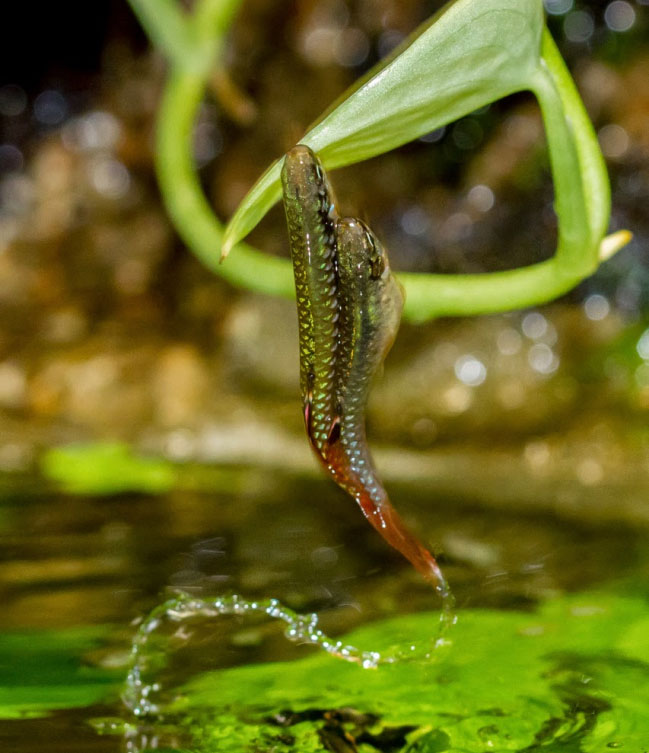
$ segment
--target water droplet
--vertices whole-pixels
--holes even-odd
[[[529,338],[535,340],[541,338],[546,333],[548,326],[547,320],[540,312],[530,312],[523,318],[521,326],[524,334]]]
[[[0,87],[0,115],[7,117],[14,117],[22,114],[26,108],[27,102],[27,96],[24,90],[19,86],[12,84],[8,84]]]
[[[336,35],[333,48],[334,56],[336,62],[345,67],[355,67],[362,64],[366,59],[369,53],[370,44],[367,36],[360,28],[346,28]]]
[[[489,211],[493,208],[495,201],[495,197],[493,192],[489,186],[481,184],[471,187],[466,198],[471,206],[478,211],[485,213]]]
[[[401,226],[406,233],[413,236],[420,236],[426,233],[430,226],[430,218],[421,206],[414,206],[404,211],[401,217]]]
[[[601,482],[604,476],[604,471],[600,463],[595,458],[585,458],[579,462],[576,468],[576,474],[579,481],[585,486],[594,486]]]
[[[544,0],[545,9],[549,15],[562,15],[573,9],[574,0]]]
[[[614,0],[605,8],[604,19],[606,24],[612,31],[621,32],[628,31],[634,25],[636,18],[635,9],[625,0]]]
[[[459,122],[453,127],[452,136],[454,143],[459,149],[468,151],[477,147],[481,142],[483,138],[483,129],[479,122],[473,118],[465,118]]]
[[[160,691],[161,687],[159,682],[145,682],[141,677],[149,665],[151,656],[155,656],[155,666],[159,665],[159,655],[149,648],[149,637],[166,619],[176,623],[183,620],[224,615],[258,613],[278,619],[286,623],[285,635],[290,641],[311,643],[333,656],[358,663],[365,668],[374,668],[384,663],[393,663],[397,661],[426,661],[430,658],[432,649],[445,644],[441,639],[446,628],[454,622],[454,616],[446,609],[442,610],[438,626],[438,636],[432,636],[430,642],[419,646],[408,645],[405,649],[398,648],[391,653],[383,654],[376,651],[362,651],[357,648],[329,638],[318,627],[319,620],[317,614],[300,615],[282,606],[278,600],[248,601],[238,595],[222,596],[208,601],[182,593],[178,597],[156,606],[142,622],[132,640],[129,668],[122,697],[126,706],[138,717],[156,713],[159,709],[149,696]]]
[[[445,408],[449,413],[456,414],[462,413],[469,409],[473,401],[474,392],[461,384],[455,384],[450,387],[443,393],[442,398]]]
[[[21,171],[24,162],[22,153],[17,147],[12,144],[0,144],[0,171],[4,173]]]
[[[444,136],[447,129],[443,126],[439,128],[432,131],[425,135],[421,136],[419,140],[425,143],[436,143],[440,141]]]
[[[642,334],[637,342],[636,349],[641,358],[649,361],[649,327]]]
[[[70,119],[62,128],[61,135],[64,145],[70,150],[83,152],[99,150],[111,150],[115,148],[121,136],[121,125],[115,116],[108,112],[97,110],[75,118]]]
[[[454,369],[457,378],[466,385],[473,387],[478,386],[485,381],[487,374],[486,366],[479,360],[471,354],[461,356],[456,362]]]
[[[637,386],[642,389],[648,387],[649,387],[649,363],[645,362],[638,366],[634,373],[634,376]]]
[[[311,554],[311,559],[315,566],[321,568],[329,568],[334,566],[338,560],[338,555],[335,549],[330,547],[320,547],[313,550]]]
[[[584,310],[587,318],[593,321],[599,321],[604,319],[610,313],[610,305],[607,298],[600,294],[593,294],[588,297],[584,303]]]
[[[40,93],[36,98],[34,102],[34,115],[37,121],[46,126],[53,126],[58,125],[64,120],[68,113],[68,105],[62,93],[56,90],[47,90]]]
[[[499,350],[503,355],[514,355],[520,352],[522,345],[522,339],[520,334],[514,329],[509,327],[502,330],[498,333],[496,343]]]
[[[612,159],[619,159],[625,155],[628,150],[630,143],[630,139],[626,130],[618,124],[607,124],[600,129],[598,133],[598,139],[604,155]]]
[[[586,11],[577,10],[572,12],[567,15],[564,21],[564,34],[568,40],[577,43],[583,43],[587,41],[592,37],[595,27],[594,21],[590,13]]]
[[[402,42],[405,37],[403,33],[397,30],[391,29],[385,31],[380,35],[377,46],[378,53],[381,58],[387,55]]]
[[[530,348],[528,355],[528,361],[531,367],[538,373],[546,375],[551,374],[556,371],[559,365],[559,359],[549,346],[544,343],[537,343]]]

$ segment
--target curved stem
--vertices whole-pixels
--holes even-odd
[[[135,14],[155,46],[160,49],[176,68],[196,72],[206,77],[210,74],[220,54],[220,43],[224,34],[230,26],[234,14],[241,4],[241,0],[197,0],[191,14],[183,11],[176,0],[128,0]]]
[[[160,49],[175,65],[187,68],[194,67],[199,70],[211,64],[213,60],[203,61],[191,25],[190,16],[181,10],[176,0],[129,0],[131,7],[156,48]]]
[[[287,297],[294,295],[293,273],[287,261],[260,253],[245,244],[238,244],[236,256],[225,265],[219,265],[221,241],[223,229],[207,200],[200,184],[193,157],[193,125],[203,97],[206,82],[204,77],[196,73],[174,70],[167,81],[160,106],[156,136],[156,170],[164,203],[180,236],[187,245],[206,266],[232,283],[255,291]]]
[[[546,261],[518,269],[482,274],[452,275],[432,274],[403,274],[398,277],[406,289],[406,305],[403,312],[408,311],[408,320],[419,322],[442,316],[462,316],[503,312],[542,304],[566,293],[580,281],[580,277],[565,275],[556,256]]]

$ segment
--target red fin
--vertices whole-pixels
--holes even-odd
[[[306,430],[309,441],[312,447],[318,455],[320,455],[312,432],[312,398],[311,393],[308,393],[307,398],[304,404],[304,417]]]
[[[378,506],[366,493],[361,493],[356,498],[359,505],[366,518],[388,543],[406,557],[427,581],[433,584],[448,608],[452,608],[453,598],[448,585],[439,567],[435,558],[407,528],[396,511],[387,499]]]
[[[341,426],[340,418],[336,417],[333,421],[328,434],[327,441],[328,445],[333,445],[339,440],[340,436]]]
[[[312,408],[310,395],[304,403],[304,415],[305,427],[308,435],[311,436],[311,414]]]

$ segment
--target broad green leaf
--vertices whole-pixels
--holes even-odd
[[[417,138],[486,104],[519,90],[528,88],[540,64],[543,7],[541,0],[455,0],[434,16],[388,58],[371,71],[326,112],[300,142],[310,145],[319,155],[325,166],[332,168],[357,162],[388,151]],[[272,205],[280,198],[280,161],[276,161],[263,175],[244,200],[226,228],[223,246],[224,255],[255,226]]]
[[[207,673],[190,683],[176,709],[192,719],[188,723],[203,753],[254,750],[282,753],[326,750],[321,736],[337,725],[365,741],[367,753],[383,748],[371,746],[372,736],[391,736],[400,743],[389,749],[406,753],[481,753],[485,751],[558,750],[599,753],[622,744],[624,750],[645,750],[649,736],[649,638],[649,607],[644,599],[594,593],[548,602],[537,614],[480,610],[463,610],[451,634],[452,642],[432,664],[403,663],[367,670],[320,655],[289,663],[250,666]],[[370,625],[345,638],[352,644],[379,648],[407,636],[414,641],[426,640],[434,629],[437,616],[422,614]]]

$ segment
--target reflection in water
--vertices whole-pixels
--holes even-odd
[[[386,652],[360,649],[329,637],[319,628],[319,619],[316,613],[301,615],[284,606],[276,599],[249,601],[237,595],[220,596],[210,600],[182,593],[176,597],[168,600],[154,608],[142,622],[132,642],[130,667],[128,672],[122,697],[125,704],[138,717],[159,712],[159,708],[150,697],[162,688],[158,682],[147,683],[142,677],[153,654],[149,644],[149,637],[166,621],[178,623],[199,617],[210,618],[227,615],[263,615],[283,622],[287,625],[284,635],[292,642],[316,646],[335,657],[360,664],[364,669],[373,669],[382,664],[406,661],[424,661],[430,659],[434,650],[447,642],[444,636],[447,629],[457,618],[448,610],[442,610],[436,634],[431,636],[430,642],[398,646]]]

